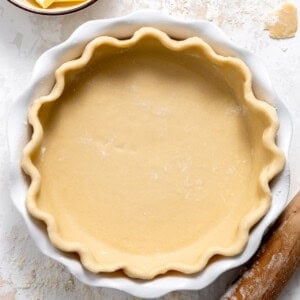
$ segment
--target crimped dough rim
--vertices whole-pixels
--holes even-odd
[[[90,42],[85,48],[81,57],[75,60],[67,62],[57,69],[55,75],[56,83],[50,94],[34,101],[29,111],[29,122],[32,126],[33,132],[31,139],[24,149],[21,163],[23,171],[30,177],[31,181],[27,195],[26,203],[29,213],[46,224],[49,237],[52,243],[60,250],[78,253],[82,264],[85,268],[94,273],[103,272],[113,272],[122,269],[129,277],[144,279],[151,279],[158,275],[173,270],[188,274],[198,272],[205,268],[211,258],[216,255],[233,256],[241,253],[247,242],[250,230],[266,213],[271,203],[271,196],[269,182],[283,169],[285,160],[282,152],[275,143],[276,135],[279,125],[275,109],[271,105],[257,99],[253,94],[251,73],[246,65],[239,59],[231,57],[226,57],[216,54],[212,48],[198,37],[189,38],[182,41],[176,41],[163,32],[153,28],[140,28],[130,39],[122,40],[106,36],[99,37]],[[79,69],[85,66],[93,56],[94,50],[103,44],[108,44],[121,49],[134,46],[137,42],[145,36],[150,36],[160,41],[163,46],[171,50],[183,50],[195,46],[200,47],[204,52],[207,59],[211,62],[222,64],[229,63],[239,70],[245,79],[243,86],[245,104],[263,113],[269,124],[264,130],[262,138],[262,143],[265,149],[272,153],[272,158],[269,163],[265,165],[259,177],[259,183],[264,195],[260,200],[260,206],[246,215],[236,229],[236,239],[230,247],[209,247],[200,257],[196,247],[191,247],[172,253],[172,259],[167,263],[160,263],[160,255],[156,255],[151,258],[151,266],[143,264],[146,257],[119,252],[119,257],[114,256],[114,263],[97,262],[88,248],[80,242],[68,242],[61,238],[57,229],[56,221],[54,216],[39,209],[36,202],[36,196],[40,188],[41,175],[32,161],[32,155],[40,146],[43,136],[43,129],[38,116],[39,110],[44,103],[57,100],[63,92],[65,85],[65,73],[70,70]],[[189,262],[185,262],[185,257],[189,257]]]

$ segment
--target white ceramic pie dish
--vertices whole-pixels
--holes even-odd
[[[28,133],[27,116],[28,108],[32,100],[40,96],[48,94],[54,83],[54,71],[63,63],[79,56],[88,42],[101,35],[107,35],[122,38],[130,37],[139,27],[148,26],[155,27],[167,33],[174,38],[183,39],[193,36],[198,36],[213,47],[219,54],[239,57],[247,64],[253,75],[253,88],[255,95],[259,98],[269,102],[277,108],[280,122],[280,128],[278,134],[278,144],[288,158],[288,150],[291,138],[292,128],[288,113],[284,105],[275,95],[267,72],[258,59],[248,52],[237,47],[214,25],[205,21],[195,21],[191,22],[181,21],[154,11],[138,11],[128,16],[114,19],[90,21],[79,27],[68,40],[44,53],[38,60],[33,71],[32,79],[23,95],[16,101],[12,105],[8,123],[8,144],[10,152],[10,191],[13,202],[24,218],[32,237],[42,252],[65,265],[78,279],[85,283],[93,286],[114,288],[125,291],[133,295],[141,297],[157,297],[174,290],[191,290],[202,289],[209,285],[219,276],[227,271],[243,264],[252,256],[257,249],[264,233],[269,226],[277,217],[286,205],[289,188],[288,160],[283,171],[272,184],[272,204],[268,213],[251,232],[248,243],[244,251],[238,256],[223,259],[209,264],[203,271],[193,275],[167,275],[148,281],[135,280],[124,276],[110,276],[106,274],[93,274],[84,269],[77,258],[57,250],[50,242],[45,228],[30,217],[25,206],[25,201],[28,184],[20,168],[20,160],[22,151],[29,138]],[[227,276],[221,276],[225,282]]]

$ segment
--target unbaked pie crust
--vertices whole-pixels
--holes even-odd
[[[50,94],[35,100],[29,112],[29,121],[33,128],[32,138],[25,148],[22,163],[23,170],[32,178],[27,197],[27,208],[32,215],[46,223],[50,239],[57,248],[69,252],[77,252],[83,265],[92,272],[111,272],[121,269],[130,277],[149,279],[172,269],[185,273],[194,273],[203,269],[213,255],[233,256],[241,252],[247,242],[250,228],[267,212],[271,202],[269,182],[284,166],[284,157],[274,142],[278,126],[275,109],[270,105],[255,98],[251,88],[251,75],[245,64],[239,59],[216,54],[211,47],[199,38],[195,37],[181,41],[173,40],[164,33],[152,28],[141,28],[130,39],[120,40],[110,37],[99,37],[88,44],[80,58],[63,64],[56,72],[56,83]]]

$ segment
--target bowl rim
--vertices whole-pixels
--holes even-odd
[[[221,275],[245,263],[256,251],[265,232],[276,219],[286,206],[288,197],[290,180],[288,162],[289,147],[292,135],[292,125],[290,115],[284,103],[279,99],[274,91],[269,75],[260,60],[256,56],[232,43],[228,37],[215,25],[207,21],[184,21],[153,10],[141,10],[123,17],[109,19],[89,21],[78,27],[66,41],[48,50],[38,59],[34,68],[31,80],[23,94],[11,104],[7,125],[7,142],[9,153],[9,189],[11,198],[15,206],[23,217],[33,239],[41,252],[66,266],[69,271],[82,282],[91,286],[112,288],[124,291],[135,296],[147,298],[158,297],[175,290],[197,290],[205,288],[213,282]],[[126,38],[140,27],[151,26],[163,31],[175,38],[182,39],[192,36],[199,36],[213,48],[219,54],[239,57],[247,64],[253,76],[253,91],[257,97],[274,105],[277,109],[281,126],[278,133],[278,145],[285,154],[287,160],[284,170],[273,182],[271,187],[273,195],[271,208],[265,216],[252,230],[249,236],[249,240],[243,252],[239,255],[211,263],[204,271],[191,275],[174,276],[170,275],[156,278],[154,280],[144,281],[123,277],[112,278],[106,274],[93,274],[85,270],[79,262],[56,249],[50,242],[47,235],[28,214],[25,205],[25,199],[28,185],[20,169],[19,159],[24,146],[27,142],[27,133],[28,129],[26,123],[28,107],[33,99],[48,92],[54,84],[54,72],[59,65],[80,55],[86,44],[97,36],[110,35],[119,38]]]
[[[82,3],[80,6],[80,3],[76,6],[72,8],[72,7],[57,11],[50,11],[52,10],[46,11],[48,9],[45,9],[45,11],[41,8],[39,9],[38,7],[37,9],[28,7],[16,2],[15,0],[7,0],[8,2],[17,7],[27,12],[29,12],[35,14],[50,16],[66,15],[69,14],[76,12],[88,7],[93,4],[97,2],[99,0],[90,0],[85,3]]]

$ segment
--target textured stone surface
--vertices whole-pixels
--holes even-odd
[[[28,82],[33,65],[39,55],[49,48],[64,40],[81,24],[91,19],[104,18],[124,15],[138,9],[153,8],[186,19],[206,19],[219,25],[231,38],[234,42],[258,55],[263,61],[270,72],[276,90],[281,99],[285,101],[292,115],[294,123],[294,136],[290,160],[292,177],[290,198],[294,195],[300,187],[300,162],[299,158],[300,148],[300,52],[299,33],[294,39],[280,40],[274,40],[270,39],[267,32],[263,30],[264,16],[281,2],[277,0],[227,1],[212,0],[208,1],[178,0],[143,1],[131,0],[99,0],[96,4],[85,10],[68,16],[50,17],[33,15],[22,11],[5,1],[1,0],[0,7],[0,159],[0,299],[119,299],[124,300],[133,298],[121,292],[85,286],[74,278],[59,264],[47,258],[39,252],[29,237],[27,230],[20,216],[10,202],[7,190],[7,154],[5,138],[5,124],[10,102],[22,93]],[[300,270],[298,270],[282,294],[281,299],[298,299],[300,292]],[[200,299],[201,293],[196,292],[178,292],[165,296],[164,299]],[[300,0],[294,2],[300,9]]]

